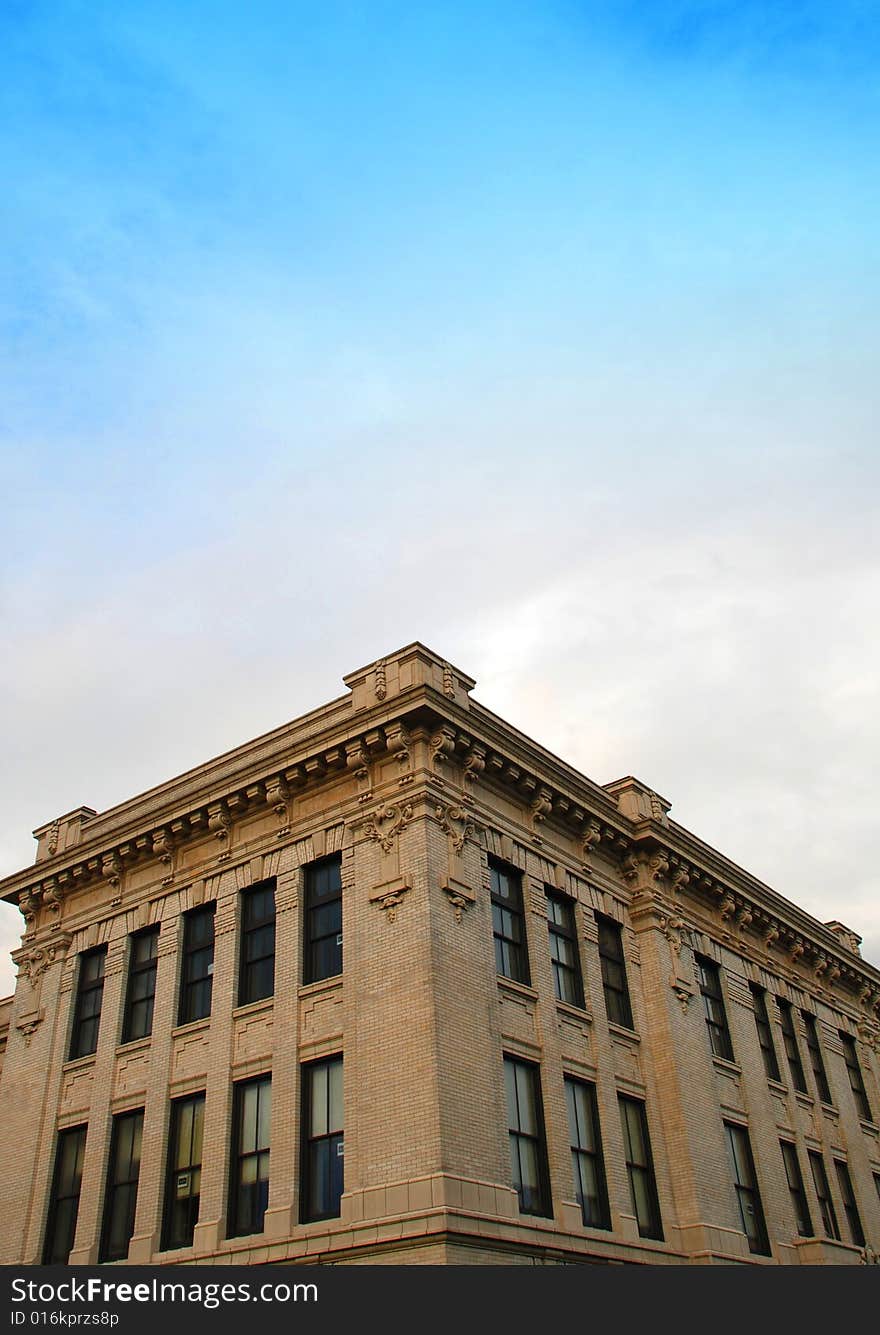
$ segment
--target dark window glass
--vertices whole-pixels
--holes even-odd
[[[777,1003],[779,1010],[785,1051],[794,1087],[798,1092],[807,1093],[806,1081],[795,1030],[792,1008],[789,1002],[777,997]]]
[[[829,1186],[823,1158],[819,1152],[810,1150],[808,1156],[815,1189],[819,1204],[823,1227],[826,1236],[834,1240],[840,1240],[839,1228]]]
[[[122,1039],[126,1042],[149,1036],[152,1031],[153,1013],[156,982],[159,927],[155,926],[134,934],[130,938],[129,971]]]
[[[243,893],[239,985],[239,1006],[273,996],[274,990],[275,940],[275,883],[274,879],[255,886]]]
[[[134,1230],[140,1164],[143,1121],[143,1109],[113,1117],[110,1158],[104,1205],[104,1215],[99,1256],[100,1261],[125,1260]]]
[[[555,994],[558,999],[579,1007],[584,1006],[584,997],[574,907],[572,902],[560,895],[547,891],[548,932]]]
[[[840,1035],[851,1088],[859,1117],[868,1121],[873,1120],[858,1058],[854,1039],[847,1033],[840,1031]]]
[[[771,1254],[766,1226],[748,1133],[744,1127],[729,1123],[725,1124],[734,1182],[742,1225],[751,1251],[758,1254]]]
[[[780,1073],[772,1035],[772,1030],[767,1009],[765,990],[753,984],[749,984],[753,999],[756,1027],[766,1074],[769,1080],[780,1081]]]
[[[780,1146],[791,1198],[794,1209],[798,1233],[802,1236],[812,1236],[813,1232],[807,1199],[795,1144],[781,1140]]]
[[[508,1117],[509,1141],[513,1184],[518,1194],[521,1213],[550,1217],[552,1211],[539,1070],[534,1064],[505,1056],[504,1063]]]
[[[633,1207],[641,1236],[661,1240],[663,1235],[645,1106],[641,1101],[620,1095],[619,1100],[626,1161]]]
[[[714,1056],[733,1061],[734,1054],[728,1027],[721,984],[720,969],[716,963],[703,957],[696,956],[700,987],[711,1048]]]
[[[847,1163],[842,1160],[834,1160],[842,1200],[852,1241],[855,1246],[862,1247],[865,1243],[865,1237]]]
[[[79,972],[70,1053],[70,1058],[74,1059],[95,1053],[97,1046],[103,994],[106,945],[80,954]]]
[[[817,1024],[815,1015],[803,1009],[801,1013],[804,1023],[807,1047],[820,1101],[831,1105],[832,1100],[819,1039]]]
[[[880,1200],[880,1174],[873,1174],[874,1182],[878,1197]]]
[[[214,958],[214,920],[216,904],[211,903],[187,912],[184,916],[184,932],[179,1013],[179,1023],[183,1024],[207,1017],[211,1013]]]
[[[609,1229],[611,1225],[598,1116],[595,1088],[592,1084],[566,1076],[565,1087],[569,1123],[571,1152],[577,1198],[581,1206],[584,1223],[590,1227]]]
[[[301,1214],[303,1222],[338,1217],[341,1211],[341,1198],[344,1187],[344,1134],[343,1061],[341,1055],[303,1067],[303,1154],[304,1176]]]
[[[615,921],[596,913],[598,929],[598,946],[606,1011],[609,1021],[629,1029],[634,1027],[624,959],[621,926]]]
[[[43,1254],[43,1264],[66,1264],[74,1244],[81,1187],[82,1169],[87,1129],[84,1125],[61,1131],[58,1137],[51,1198]]]
[[[171,1108],[171,1121],[166,1186],[163,1250],[192,1246],[195,1226],[199,1216],[205,1095],[201,1093],[173,1101]]]
[[[526,984],[530,983],[520,872],[491,861],[490,866],[491,897],[496,970],[498,974]]]
[[[309,983],[340,974],[342,970],[342,901],[341,856],[335,855],[305,868],[304,982]]]
[[[266,1076],[258,1079],[239,1083],[234,1086],[233,1136],[228,1237],[261,1232],[268,1202],[269,1180],[271,1093],[271,1078]]]

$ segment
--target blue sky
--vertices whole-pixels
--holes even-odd
[[[479,678],[478,696],[602,782],[634,770],[674,800],[677,818],[821,917],[850,917],[880,960],[880,913],[866,873],[877,745],[877,434],[880,13],[869,3],[266,3],[6,3],[0,11],[0,405],[3,568],[7,780],[0,829],[0,865],[9,872],[31,858],[29,829],[81,801],[102,808],[337,694],[342,672],[419,636]]]

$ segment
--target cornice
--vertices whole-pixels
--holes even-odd
[[[836,982],[862,994],[862,1004],[880,1005],[880,972],[844,947],[834,932],[667,817],[669,803],[630,777],[602,787],[467,696],[473,681],[417,645],[348,678],[360,693],[358,707],[352,694],[338,699],[82,823],[81,842],[0,881],[0,896],[18,904],[30,924],[41,906],[56,916],[66,895],[81,887],[105,884],[110,903],[118,903],[125,872],[138,863],[159,859],[172,879],[176,850],[191,840],[213,836],[222,850],[241,816],[275,812],[279,834],[288,834],[292,800],[313,786],[348,772],[357,778],[361,804],[373,797],[370,772],[376,758],[397,758],[397,784],[412,782],[411,745],[415,734],[428,741],[428,764],[437,778],[454,769],[457,787],[466,794],[486,782],[510,794],[525,808],[528,833],[538,846],[552,828],[580,849],[585,869],[597,850],[612,858],[624,882],[637,879],[643,861],[668,864],[657,879],[666,887],[714,906],[723,924],[764,933],[768,946],[787,950],[792,964],[810,968],[823,985]],[[434,658],[437,685],[425,679],[389,689],[391,670],[404,652]]]

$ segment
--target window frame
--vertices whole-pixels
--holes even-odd
[[[742,1124],[725,1120],[724,1125],[732,1171],[732,1178],[742,1225],[751,1253],[757,1255],[772,1255],[755,1163],[747,1127]],[[749,1227],[749,1212],[752,1218],[753,1230]]]
[[[548,934],[554,991],[557,1000],[582,1009],[585,1005],[584,985],[576,918],[576,901],[549,886],[544,888],[548,909]],[[554,952],[556,942],[566,942],[570,948],[573,962],[560,959]],[[567,980],[571,995],[560,995],[564,990],[559,979]],[[551,918],[551,905],[553,911],[557,911],[563,916],[561,922]]]
[[[103,1202],[103,1207],[98,1259],[99,1263],[126,1260],[134,1232],[142,1152],[144,1107],[129,1110],[113,1116]],[[125,1206],[127,1239],[124,1250],[113,1249],[114,1216],[119,1200],[125,1200],[125,1193],[128,1197]],[[126,1176],[117,1177],[121,1136],[130,1124],[133,1128]]]
[[[834,1241],[841,1241],[840,1231],[831,1191],[823,1154],[819,1150],[808,1149],[808,1158],[825,1236]]]
[[[93,1055],[97,1050],[99,1040],[107,957],[107,947],[106,943],[79,953],[77,983],[74,1004],[68,1060],[76,1060]],[[94,1024],[94,1045],[83,1049],[83,1030]],[[100,974],[94,978],[86,978],[86,969],[92,960],[101,962]],[[84,1013],[84,1006],[96,996],[96,1009],[87,1014]]]
[[[490,881],[490,895],[496,975],[531,987],[531,978],[527,931],[527,923],[523,891],[523,874],[518,868],[491,856],[488,861]],[[505,930],[505,918],[506,914],[512,926],[516,926],[520,934],[520,939]],[[502,879],[516,893],[503,895],[501,888]],[[513,971],[509,969],[508,964],[513,964]]]
[[[796,1144],[792,1141],[780,1138],[780,1148],[791,1200],[795,1214],[796,1228],[799,1236],[806,1237],[815,1236],[800,1160]]]
[[[663,1225],[645,1100],[618,1092],[618,1103],[621,1121],[624,1152],[632,1206],[640,1236],[658,1241],[664,1241]],[[631,1123],[624,1109],[634,1109],[642,1145],[638,1149],[642,1156],[641,1160],[634,1157],[635,1147],[632,1140]],[[635,1185],[637,1179],[644,1185],[649,1217],[642,1219],[639,1202],[640,1198]]]
[[[231,1238],[260,1235],[264,1232],[270,1185],[271,1121],[272,1077],[269,1071],[258,1076],[233,1083],[233,1110],[226,1237]],[[256,1108],[254,1114],[254,1149],[244,1149],[246,1101],[250,1089],[256,1090]],[[246,1217],[244,1189],[252,1185],[245,1180],[247,1174],[245,1166],[256,1160],[254,1182],[260,1190],[255,1193],[255,1204]],[[265,1124],[265,1143],[261,1143],[260,1128]],[[268,1111],[263,1113],[267,1101]]]
[[[335,853],[309,863],[303,869],[304,884],[302,981],[306,985],[342,975],[344,967],[342,858],[340,853]],[[318,913],[338,903],[338,926],[326,932],[315,932],[313,925]],[[317,949],[320,944],[336,936],[333,963],[338,959],[338,968],[327,971],[318,962]],[[331,893],[317,895],[316,879],[323,870],[333,867],[338,872],[338,886],[331,886]]]
[[[67,1264],[75,1244],[82,1187],[82,1171],[88,1131],[88,1122],[58,1130],[55,1145],[55,1156],[42,1250],[42,1264],[47,1265]],[[76,1182],[75,1190],[60,1192],[62,1174],[65,1169],[63,1147],[75,1137],[80,1141],[74,1150],[73,1175]],[[69,1244],[64,1252],[63,1261],[57,1246],[57,1231],[61,1204],[68,1201],[74,1202],[67,1231]]]
[[[844,1059],[857,1112],[860,1120],[873,1123],[874,1119],[867,1093],[857,1051],[856,1042],[852,1035],[840,1029],[839,1034],[842,1044]]]
[[[697,969],[699,987],[703,1003],[704,1014],[712,1056],[730,1062],[736,1061],[726,1013],[726,1009],[721,977],[721,966],[711,958],[695,953],[694,958]]]
[[[829,1106],[834,1106],[820,1043],[817,1018],[812,1012],[802,1008],[801,1015],[804,1026],[805,1040],[812,1070],[817,1094],[820,1102]]]
[[[623,942],[623,925],[607,915],[594,911],[598,932],[597,942],[606,1015],[609,1022],[634,1032],[635,1030]]]
[[[344,1191],[344,1151],[345,1129],[344,1096],[344,1066],[342,1053],[337,1053],[325,1058],[301,1064],[302,1111],[301,1116],[301,1165],[300,1222],[308,1223],[341,1217],[341,1198]],[[320,1073],[326,1074],[326,1114],[328,1131],[314,1133],[312,1113],[315,1077]],[[326,1210],[312,1209],[311,1203],[316,1182],[320,1174],[318,1163],[321,1156],[321,1146],[328,1145],[327,1162],[327,1199],[334,1204]],[[335,1110],[332,1105],[334,1081],[333,1068],[339,1070],[341,1125],[328,1129]],[[333,1165],[342,1159],[342,1177],[338,1184],[338,1194],[334,1180]]]
[[[569,1141],[576,1195],[581,1208],[582,1218],[585,1227],[608,1230],[612,1227],[597,1097],[595,1084],[565,1072],[564,1084],[569,1127]],[[576,1095],[577,1090],[583,1091],[587,1106],[586,1113],[587,1130],[592,1135],[593,1149],[586,1142],[582,1133]],[[584,1159],[590,1167],[596,1191],[590,1197],[585,1189]],[[595,1201],[595,1209],[589,1212],[594,1217],[588,1217],[587,1200]]]
[[[553,1218],[553,1209],[540,1066],[535,1063],[509,1053],[503,1053],[508,1139],[513,1184],[518,1196],[520,1213],[532,1217]],[[531,1100],[535,1113],[535,1128],[533,1132],[523,1130],[520,1106],[518,1074],[521,1070],[531,1086]],[[522,1167],[521,1145],[524,1141],[533,1149],[536,1180],[533,1187],[525,1182]],[[525,1192],[535,1190],[535,1200],[531,1205]],[[515,1100],[511,1106],[511,1078]]]
[[[784,1049],[794,1091],[808,1096],[808,1088],[797,1036],[793,1005],[788,1000],[777,995],[776,1000],[783,1037]]]
[[[167,1153],[161,1243],[163,1251],[179,1250],[193,1245],[194,1231],[200,1216],[201,1182],[202,1163],[204,1152],[204,1128],[206,1091],[197,1091],[172,1100],[170,1104],[168,1149]],[[193,1108],[190,1125],[188,1154],[185,1165],[177,1162],[180,1157],[182,1115],[189,1105]],[[186,1199],[186,1230],[172,1234],[174,1206],[182,1199]],[[188,1192],[185,1198],[177,1196],[177,1179],[185,1173],[189,1177]],[[192,1176],[198,1172],[198,1192],[192,1192]],[[194,1144],[198,1141],[198,1158],[194,1158]],[[185,1241],[178,1240],[184,1233],[189,1235]],[[193,1213],[193,1199],[197,1203]]]
[[[749,986],[753,1001],[753,1010],[757,1034],[767,1079],[781,1084],[781,1074],[772,1034],[772,1026],[767,1005],[767,991],[757,984],[750,982]]]
[[[178,1025],[191,1024],[211,1017],[213,1003],[213,977],[215,958],[216,900],[189,910],[183,914],[178,1007]],[[211,921],[210,941],[192,941],[193,924],[202,921]],[[193,960],[197,955],[210,952],[210,959],[203,973],[194,974]],[[193,1013],[196,1008],[194,998],[200,997],[199,988],[207,988],[207,1009]]]
[[[853,1245],[857,1247],[864,1247],[866,1240],[851,1175],[849,1169],[848,1160],[841,1158],[833,1158],[842,1203]]]
[[[121,1042],[126,1043],[151,1037],[152,1032],[158,963],[158,951],[160,928],[157,923],[129,935],[128,970]],[[148,1018],[144,1023],[143,1032],[133,1033],[135,1008],[146,1006]],[[145,961],[136,959],[137,946],[143,941],[155,942],[155,949]],[[147,978],[152,989],[144,997],[134,997],[134,991],[140,978]]]
[[[273,997],[275,988],[276,928],[276,877],[270,877],[242,890],[240,897],[240,920],[238,986],[237,1004],[242,1007]],[[271,950],[264,949],[252,958],[248,958],[250,945],[271,926]],[[258,901],[258,896],[271,894],[271,911],[253,921],[254,906]],[[271,960],[271,985],[268,991],[259,991],[260,966]]]

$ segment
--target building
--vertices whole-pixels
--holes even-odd
[[[8,1040],[1,1084],[3,1262],[647,1263],[861,1263],[880,1250],[880,972],[859,958],[859,938],[840,922],[819,923],[669,819],[669,803],[631,776],[600,787],[475,702],[472,679],[416,643],[345,678],[346,694],[312,713],[102,814],[83,807],[38,828],[36,864],[2,881],[2,895],[20,906],[25,922],[15,997],[0,1005]]]

